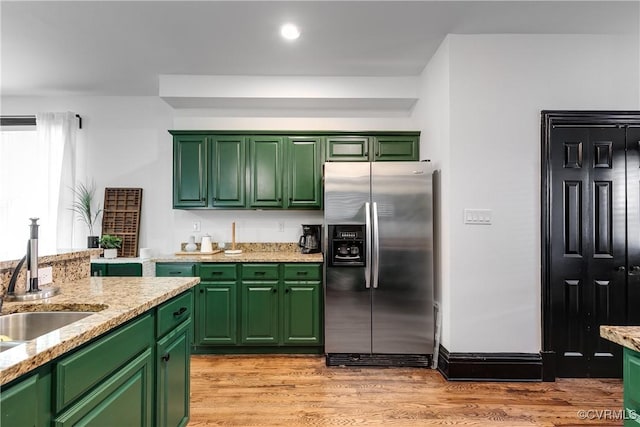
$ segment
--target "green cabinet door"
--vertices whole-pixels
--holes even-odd
[[[283,186],[283,137],[277,136],[256,136],[249,138],[249,147],[250,151],[249,156],[250,165],[249,170],[249,207],[254,208],[260,207],[283,208],[283,202],[282,198]]]
[[[185,426],[189,418],[189,394],[190,356],[190,338],[191,320],[187,320],[180,325],[158,342],[156,348],[156,421],[154,425],[160,427],[172,427]]]
[[[173,194],[173,207],[178,208],[207,207],[207,137],[204,135],[177,135],[174,137]]]
[[[154,364],[152,348],[148,348],[102,383],[94,390],[55,419],[53,424],[57,427],[78,426],[150,426],[154,425],[153,418],[153,381]]]
[[[237,330],[237,309],[238,304],[237,295],[237,286],[236,282],[226,282],[206,283],[197,284],[197,302],[195,318],[196,319],[195,330],[195,341],[196,345],[234,345],[238,343]]]
[[[624,427],[636,426],[640,426],[640,352],[636,352],[626,347],[624,348],[623,365],[624,391],[623,395],[624,400],[625,416]]]
[[[164,263],[156,263],[156,269],[155,273],[157,277],[191,277],[195,276],[196,270],[196,263],[191,263],[168,262]]]
[[[47,365],[38,369],[36,373],[3,386],[0,395],[0,426],[16,426],[41,427],[50,426],[52,417],[51,413],[52,409],[51,400],[51,381],[50,366]]]
[[[242,344],[278,344],[279,340],[278,332],[279,328],[278,281],[250,282],[243,282],[241,292],[242,296],[241,309],[242,317],[241,326]]]
[[[210,138],[210,173],[211,203],[213,207],[245,207],[245,199],[246,189],[245,182],[246,162],[245,137],[236,135],[217,135]]]
[[[328,136],[326,139],[326,161],[369,161],[369,157],[370,137],[364,136]]]
[[[379,136],[374,138],[374,153],[373,151],[372,161],[415,161],[419,160],[419,138],[416,136]]]
[[[322,176],[321,172],[322,162],[322,137],[290,137],[286,139],[287,195],[285,199],[285,207],[290,208],[317,208],[321,207],[322,194]]]
[[[283,343],[295,345],[316,345],[321,344],[321,317],[320,312],[321,306],[320,302],[321,286],[321,282],[284,282],[284,308],[283,312],[284,318],[284,332]]]

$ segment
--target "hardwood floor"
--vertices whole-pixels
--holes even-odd
[[[620,411],[622,407],[622,380],[562,379],[554,383],[470,382],[447,382],[437,371],[417,368],[326,368],[323,357],[263,355],[259,356],[226,356],[192,355],[191,376],[191,427],[214,425],[237,426],[346,426],[368,425],[413,426],[461,425],[468,426],[573,426],[584,425],[621,426]]]

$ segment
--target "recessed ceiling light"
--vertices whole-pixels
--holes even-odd
[[[300,36],[300,32],[296,25],[289,23],[288,23],[281,26],[280,31],[281,36],[287,40],[294,40],[296,39]]]

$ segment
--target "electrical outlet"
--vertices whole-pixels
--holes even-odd
[[[52,268],[53,267],[49,266],[47,267],[39,268],[38,271],[38,281],[39,285],[45,285],[49,284],[53,282],[52,272]]]
[[[200,232],[201,230],[201,222],[199,221],[194,221],[192,224],[192,231],[195,232]]]
[[[284,221],[279,221],[278,224],[278,231],[280,232],[284,232]]]

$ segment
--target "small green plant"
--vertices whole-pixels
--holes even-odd
[[[122,238],[115,236],[106,234],[102,236],[101,237],[99,242],[103,249],[116,249],[121,247],[122,242]]]
[[[76,187],[71,189],[74,194],[74,201],[69,209],[81,216],[78,219],[83,221],[88,227],[90,236],[94,235],[93,228],[102,210],[99,205],[97,207],[94,212],[92,205],[95,193],[95,184],[93,181],[90,185],[86,185],[80,182]]]

